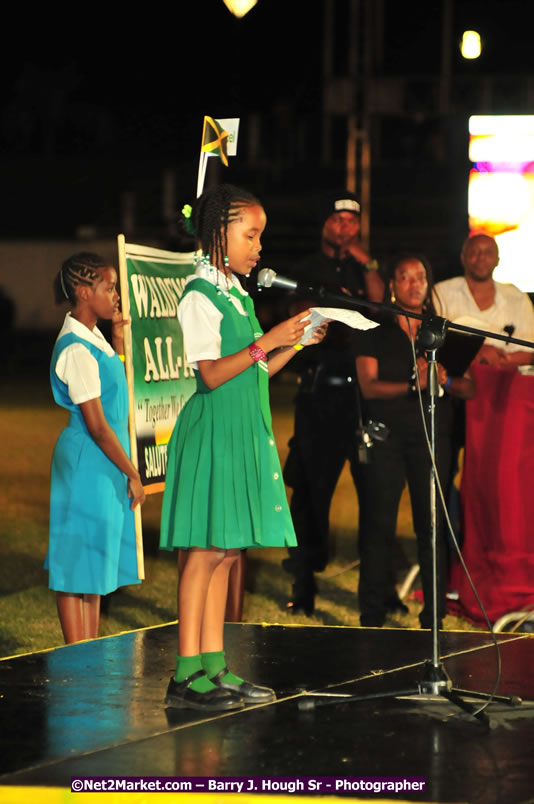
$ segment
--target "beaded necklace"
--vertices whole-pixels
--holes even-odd
[[[225,273],[220,271],[217,267],[211,264],[209,254],[203,254],[199,257],[197,253],[194,258],[194,262],[195,266],[199,263],[209,274],[211,278],[215,278],[215,286],[218,295],[222,295],[228,300],[230,304],[233,304],[230,298],[232,296],[240,301],[243,307],[243,296],[231,281],[231,275],[229,276]],[[226,287],[221,287],[220,282],[221,275],[224,276]],[[228,256],[224,256],[224,262],[225,268],[229,268]]]

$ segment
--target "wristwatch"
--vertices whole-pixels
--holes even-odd
[[[371,259],[364,266],[366,271],[378,271],[379,267],[378,262],[376,259]]]

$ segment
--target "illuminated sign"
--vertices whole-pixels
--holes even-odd
[[[512,283],[526,292],[534,292],[534,116],[524,115],[500,115],[496,116],[472,116],[469,120],[469,157],[472,163],[469,178],[468,205],[470,233],[483,232],[494,237],[499,247],[500,261],[494,273],[496,281]]]

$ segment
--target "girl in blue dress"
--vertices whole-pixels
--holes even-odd
[[[266,217],[262,204],[249,193],[227,184],[206,191],[195,203],[192,216],[194,230],[203,254],[194,276],[189,277],[178,309],[187,360],[194,367],[198,388],[179,415],[168,448],[168,462],[162,511],[161,548],[187,550],[187,560],[180,576],[178,595],[179,633],[176,674],[170,680],[165,701],[168,706],[214,710],[237,709],[247,703],[263,703],[275,699],[272,689],[247,682],[227,669],[223,643],[224,617],[230,569],[243,548],[294,545],[296,541],[272,429],[268,396],[268,377],[282,368],[295,354],[308,320],[306,310],[263,333],[255,315],[253,304],[237,277],[247,276],[258,263]],[[322,340],[323,330],[308,340],[306,345]]]
[[[45,566],[49,571],[49,587],[55,591],[59,618],[66,643],[98,637],[100,597],[124,585],[138,583],[133,507],[144,502],[145,497],[139,474],[129,457],[128,422],[128,393],[123,364],[123,320],[118,306],[117,273],[106,260],[92,253],[81,253],[69,258],[63,265],[54,282],[56,302],[69,301],[73,309],[67,314],[52,354],[50,376],[55,401],[70,412],[69,424],[60,434],[53,453],[51,476],[49,545]],[[117,353],[108,343],[96,326],[98,319],[112,320],[112,341]]]

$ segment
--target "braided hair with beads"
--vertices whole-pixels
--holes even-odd
[[[98,277],[98,270],[109,267],[110,261],[92,252],[81,252],[70,257],[64,262],[53,283],[56,304],[69,300],[74,306],[76,302],[76,288],[80,285],[90,286]]]
[[[192,211],[192,222],[194,231],[204,255],[209,256],[212,264],[221,270],[225,262],[228,224],[239,218],[243,207],[258,205],[263,206],[257,198],[247,191],[229,184],[221,184],[204,192],[194,203]]]

